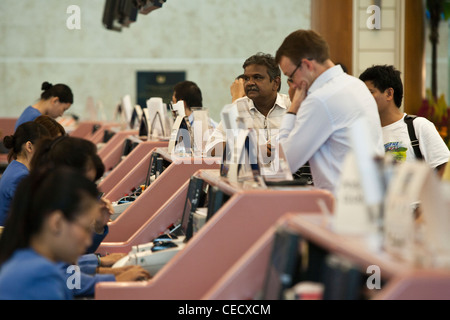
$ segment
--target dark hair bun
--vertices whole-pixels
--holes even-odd
[[[8,149],[12,149],[14,146],[14,140],[15,140],[13,135],[8,135],[10,136],[5,136],[3,140],[3,142],[4,146]]]
[[[41,90],[42,90],[46,91],[50,89],[53,85],[48,82],[44,82],[42,85]]]

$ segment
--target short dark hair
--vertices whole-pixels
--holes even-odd
[[[397,70],[391,65],[375,65],[365,70],[358,78],[364,82],[369,81],[373,83],[374,87],[383,92],[390,88],[394,89],[394,102],[397,107],[400,108],[402,104],[403,96],[403,86],[401,78],[401,73]]]
[[[176,84],[174,88],[175,98],[178,101],[183,100],[189,109],[193,107],[203,107],[202,98],[202,93],[200,89],[197,84],[191,81],[183,81]]]
[[[22,145],[29,141],[33,144],[37,143],[41,139],[52,137],[47,128],[43,125],[39,123],[33,121],[29,121],[19,125],[13,135],[5,136],[3,140],[3,143],[6,148],[10,150],[7,157],[9,164],[12,160],[16,160],[18,155],[22,152]]]
[[[62,136],[66,135],[66,132],[64,128],[59,122],[47,115],[42,115],[37,117],[34,121],[35,122],[43,125],[48,129],[50,134],[53,138],[57,137],[61,135]]]
[[[328,44],[324,38],[318,33],[312,30],[296,30],[286,37],[276,53],[275,61],[279,64],[282,56],[289,58],[294,64],[298,64],[304,58],[317,61],[319,63],[323,63],[330,58],[330,53]]]
[[[281,72],[279,67],[277,63],[272,55],[260,52],[254,55],[253,55],[247,59],[246,60],[243,65],[243,67],[244,71],[246,67],[250,65],[260,65],[265,66],[267,67],[267,71],[270,78],[270,82],[277,78],[281,78]],[[278,90],[279,92],[281,89],[281,81]]]
[[[92,167],[94,167],[96,171],[96,179],[99,179],[104,173],[105,168],[103,163],[97,152],[97,147],[92,141],[82,138],[68,136],[64,136],[53,139],[43,139],[38,145],[30,163],[31,171],[35,170],[52,169],[61,166],[67,166],[77,170],[84,175]]]
[[[57,97],[61,103],[68,103],[73,104],[74,98],[73,99],[73,94],[69,86],[68,86],[64,84],[60,84],[52,85],[52,84],[48,82],[43,82],[41,88],[42,92],[41,97],[42,100],[47,100],[51,98],[52,97]]]

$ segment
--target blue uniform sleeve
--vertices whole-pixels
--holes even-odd
[[[81,284],[80,288],[75,288],[72,290],[75,297],[87,297],[94,296],[95,290],[95,285],[99,282],[105,282],[107,281],[112,282],[116,281],[115,276],[112,274],[100,274],[90,275],[83,273],[81,273]]]
[[[41,112],[31,106],[29,106],[21,114],[16,122],[14,130],[18,129],[17,128],[17,127],[26,122],[32,121],[42,114],[41,113]]]
[[[99,267],[98,260],[98,258],[96,254],[86,254],[81,256],[78,260],[77,264],[80,268],[81,272],[88,274],[95,274],[96,272],[96,268]]]

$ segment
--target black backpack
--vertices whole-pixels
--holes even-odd
[[[419,146],[419,142],[416,136],[414,128],[413,121],[418,117],[410,115],[406,115],[404,119],[404,120],[407,125],[409,134],[413,149],[417,159],[422,160],[423,156],[420,150]]]

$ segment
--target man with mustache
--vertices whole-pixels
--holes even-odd
[[[287,95],[279,93],[281,86],[281,72],[273,56],[269,54],[257,53],[246,60],[243,65],[244,73],[231,85],[231,92],[233,99],[233,103],[239,104],[240,108],[240,115],[246,118],[246,123],[249,128],[257,129],[259,137],[265,136],[265,143],[269,145],[276,139],[282,119],[290,105],[290,100]],[[221,121],[208,141],[206,149],[209,155],[216,156],[221,156],[224,149],[226,138],[226,133],[222,122]]]

